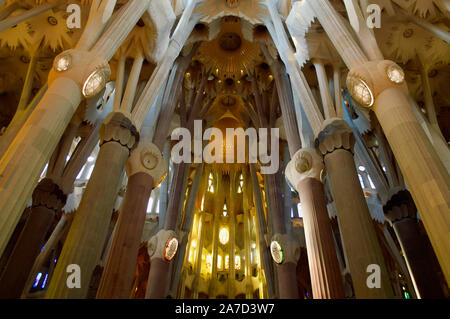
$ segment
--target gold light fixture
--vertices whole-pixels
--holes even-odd
[[[278,264],[282,264],[284,261],[284,255],[283,250],[281,244],[277,241],[272,241],[270,247],[271,254],[274,261]]]
[[[241,259],[239,255],[236,255],[235,258],[235,270],[240,270],[241,268]]]
[[[60,72],[67,71],[70,67],[72,63],[72,59],[71,55],[66,53],[67,54],[62,54],[55,59],[54,63],[54,67],[55,71]]]
[[[398,84],[400,84],[404,82],[405,76],[404,71],[398,65],[394,63],[389,66],[386,71],[387,73],[387,75],[391,82]]]
[[[165,246],[164,255],[164,259],[167,261],[171,261],[175,256],[177,252],[178,246],[178,240],[174,237],[172,237],[172,238],[168,240]]]
[[[102,90],[105,86],[107,81],[109,78],[110,74],[110,70],[106,68],[101,68],[91,73],[84,83],[82,91],[83,95],[87,98],[89,98],[93,97],[102,91]]]
[[[371,107],[374,103],[374,97],[372,92],[367,84],[362,80],[356,77],[350,76],[348,76],[347,79],[346,83],[349,91],[352,96],[356,101],[364,106],[369,107]]]

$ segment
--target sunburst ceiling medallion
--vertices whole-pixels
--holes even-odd
[[[213,71],[214,76],[220,80],[226,81],[228,79],[235,81],[240,80],[243,76],[247,74],[247,70],[253,68],[256,63],[261,60],[260,52],[258,44],[250,42],[244,39],[241,29],[241,23],[239,18],[235,17],[224,17],[221,31],[215,39],[209,42],[203,42],[197,52],[196,57],[200,62],[211,67]]]

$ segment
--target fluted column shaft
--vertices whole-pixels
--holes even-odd
[[[266,186],[267,198],[270,203],[269,207],[272,215],[273,233],[284,235],[286,234],[286,229],[284,217],[284,211],[282,203],[280,191],[276,179],[277,177],[274,173],[266,176],[265,180],[266,182]],[[281,299],[298,299],[299,297],[296,278],[296,260],[290,259],[281,264],[277,264],[276,269],[278,277],[279,294]]]
[[[299,183],[297,187],[302,205],[304,229],[307,248],[309,269],[310,269],[313,297],[316,299],[332,299],[345,298],[342,278],[331,231],[331,227],[326,204],[323,184],[315,178],[306,178]]]
[[[49,88],[23,126],[0,161],[0,224],[0,254],[2,253],[38,180],[40,174],[46,162],[55,148],[74,113],[82,100],[82,89],[86,80],[96,70],[108,68],[107,62],[113,55],[131,31],[139,19],[148,7],[148,0],[132,0],[119,12],[114,21],[104,33],[91,52],[84,50],[70,50],[73,64],[66,72],[58,72],[54,70],[50,71],[48,82]],[[96,39],[90,42],[96,43]]]
[[[0,161],[0,254],[2,253],[22,213],[46,162],[58,143],[81,100],[81,93],[76,83],[69,78],[59,78],[53,82],[35,110],[30,116]],[[59,112],[53,111],[56,105]]]
[[[97,298],[118,298],[125,299],[129,297],[133,282],[140,243],[144,226],[148,200],[154,184],[153,177],[143,172],[140,172],[129,177],[127,188],[120,211],[111,246],[108,257],[97,294]]]
[[[153,257],[150,270],[146,295],[146,299],[160,299],[165,297],[164,294],[167,288],[170,263],[162,258],[162,256]],[[164,230],[170,230],[175,231],[179,209],[181,204],[180,199],[185,177],[186,163],[180,163],[175,166],[172,184],[171,187],[170,198],[167,210],[165,223],[164,224]]]
[[[330,221],[328,214],[325,197],[324,188],[321,180],[321,176],[324,166],[322,158],[315,149],[303,148],[296,153],[286,168],[286,176],[299,193],[300,201],[302,205],[304,229],[313,295],[316,299],[339,298],[344,298],[343,280],[341,274],[334,243]]]
[[[383,208],[385,216],[392,224],[399,241],[407,262],[408,267],[412,275],[413,282],[418,293],[421,298],[444,298],[444,297],[437,274],[430,270],[430,262],[433,257],[423,237],[420,232],[417,220],[417,210],[410,194],[407,190],[394,189],[393,193]]]
[[[0,280],[0,298],[20,298],[23,289],[26,283],[29,274],[45,240],[45,238],[54,220],[56,215],[64,205],[67,197],[51,179],[43,179],[33,193],[33,204],[31,211],[20,236],[10,257]]]
[[[308,2],[314,10],[320,23],[326,32],[336,49],[339,53],[347,66],[350,68],[355,65],[366,62],[368,60],[364,53],[358,45],[349,30],[345,25],[343,21],[344,18],[339,15],[328,0],[317,0]]]
[[[122,204],[120,208],[119,215],[106,264],[97,293],[97,298],[129,298],[134,277],[139,248],[143,231],[149,198],[153,188],[158,185],[167,172],[167,166],[158,148],[154,144],[141,141],[137,147],[132,152],[130,157],[127,162],[127,167],[128,183]]]
[[[46,298],[85,298],[88,292],[91,275],[101,256],[111,218],[119,184],[124,167],[130,153],[136,142],[138,135],[130,120],[121,113],[111,113],[105,120],[100,131],[101,145],[95,168],[93,172],[73,221],[47,292]],[[67,276],[66,267],[71,264],[76,264],[80,266],[81,272],[81,288],[75,288],[69,289],[66,284]]]
[[[396,158],[419,211],[431,242],[438,258],[447,281],[450,281],[450,177],[414,115],[405,97],[391,88],[379,95],[375,104],[374,109]]]
[[[380,246],[378,242],[369,211],[357,174],[352,152],[355,140],[353,134],[345,121],[336,118],[325,121],[323,128],[317,139],[316,144],[324,157],[324,161],[332,188],[334,199],[340,222],[342,236],[352,278],[356,297],[361,298],[390,298],[393,294],[387,271]],[[367,284],[368,273],[366,268],[372,264],[378,265],[380,269],[380,288],[369,288]]]
[[[325,118],[327,119],[332,117],[336,117],[336,113],[329,86],[328,81],[327,75],[324,63],[317,59],[313,59],[313,63],[316,70],[317,78],[319,86]],[[336,101],[336,105],[338,105],[339,101]]]
[[[450,178],[449,174],[415,116],[411,106],[408,101],[408,91],[404,78],[401,74],[401,69],[391,61],[385,60],[381,61],[372,61],[353,68],[349,73],[349,79],[363,79],[374,96],[373,105],[365,105],[373,110],[379,121],[397,161],[416,205],[447,281],[450,282]],[[398,82],[393,82],[390,78],[392,67],[399,76],[395,78]],[[349,87],[349,92],[353,91],[354,87]]]

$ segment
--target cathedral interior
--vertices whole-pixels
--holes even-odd
[[[0,0],[0,299],[395,299],[450,298],[450,89],[450,0]]]

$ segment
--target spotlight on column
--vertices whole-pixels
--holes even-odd
[[[275,240],[271,242],[270,249],[273,260],[278,264],[282,264],[284,261],[284,253],[281,245],[277,240],[276,242]]]
[[[70,68],[72,63],[72,59],[71,55],[67,53],[65,55],[64,53],[60,55],[54,60],[54,67],[55,71],[60,72],[66,71]]]
[[[374,104],[374,97],[372,92],[367,84],[362,80],[356,77],[348,76],[347,79],[346,83],[350,93],[355,100],[359,103],[363,105],[363,106],[370,107]]]
[[[405,75],[403,70],[398,65],[394,63],[389,66],[386,71],[389,79],[394,83],[399,84],[403,83],[405,78]]]
[[[165,260],[170,262],[175,256],[177,252],[178,246],[178,241],[175,237],[171,237],[167,242],[165,246],[164,254],[164,258]]]
[[[97,70],[90,74],[86,81],[84,83],[82,91],[84,97],[89,98],[93,97],[102,91],[102,90],[105,86],[107,81],[109,78],[110,74],[110,70],[105,68],[102,68]]]

